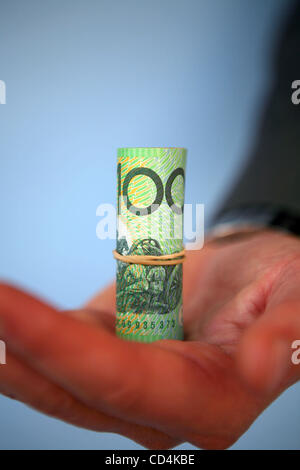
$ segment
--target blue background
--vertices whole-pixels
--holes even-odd
[[[0,276],[36,292],[63,308],[71,308],[80,305],[113,277],[115,267],[110,256],[114,241],[99,241],[96,237],[96,207],[103,202],[115,202],[116,169],[116,146],[183,146],[189,149],[188,160],[186,202],[200,202],[206,204],[206,217],[210,216],[243,163],[254,136],[259,115],[272,79],[271,50],[290,2],[286,0],[138,0],[25,0],[0,0],[0,77],[7,85],[7,105],[0,105]],[[0,447],[4,449],[31,448],[133,449],[139,447],[123,437],[80,430],[41,415],[22,405],[0,397]],[[299,448],[299,384],[288,391],[264,413],[233,448],[239,449],[268,448]]]

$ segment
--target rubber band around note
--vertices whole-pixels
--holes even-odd
[[[122,255],[115,250],[114,249],[113,254],[114,258],[118,260],[126,263],[146,265],[156,265],[160,266],[167,265],[175,265],[183,263],[185,258],[185,251],[184,249],[181,251],[176,253],[165,255],[160,256],[144,255]]]

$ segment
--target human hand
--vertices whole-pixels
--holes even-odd
[[[282,391],[300,378],[300,368],[291,363],[291,343],[300,337],[300,241],[292,236],[267,231],[226,243],[210,243],[201,251],[188,253],[184,268],[184,309],[185,341],[165,340],[150,344],[128,342],[116,337],[114,331],[114,287],[109,287],[80,310],[62,315],[54,308],[22,292],[4,284],[0,288],[0,337],[8,346],[7,366],[0,367],[0,392],[27,404],[45,413],[73,424],[97,431],[114,432],[124,435],[150,448],[168,448],[186,440],[201,448],[225,448],[233,444],[247,429],[256,418]]]

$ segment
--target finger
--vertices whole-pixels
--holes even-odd
[[[126,373],[129,356],[131,364],[134,364],[134,355],[130,352],[132,344],[119,340],[105,330],[96,329],[86,324],[60,314],[49,306],[30,296],[9,286],[2,285],[0,289],[0,320],[1,326],[0,336],[4,337],[17,353],[27,360],[34,367],[51,380],[72,392],[77,396],[82,397],[86,404],[97,405],[99,410],[104,402],[106,410],[110,408],[115,412],[113,404],[118,401],[122,403],[121,408],[127,408],[127,403],[120,398],[133,386]]]
[[[88,309],[100,310],[103,311],[108,312],[112,315],[115,316],[116,309],[115,305],[116,301],[116,287],[114,282],[104,289],[88,302],[85,306]]]
[[[36,369],[69,392],[87,405],[110,415],[146,426],[150,426],[176,438],[183,439],[206,446],[205,436],[211,430],[218,435],[213,445],[222,447],[225,439],[224,430],[228,420],[221,414],[230,408],[243,408],[248,396],[241,388],[231,371],[232,365],[230,358],[216,348],[203,345],[193,358],[158,346],[127,342],[116,337],[103,329],[96,328],[69,317],[61,315],[49,307],[45,307],[23,293],[3,286],[1,290],[0,316],[4,338],[17,354],[21,354]],[[216,415],[221,424],[216,433]]]
[[[300,367],[297,352],[293,348],[294,345],[299,348],[300,342],[300,301],[285,301],[274,307],[267,309],[263,316],[250,328],[243,339],[237,354],[237,359],[242,375],[251,386],[263,392],[278,392],[300,379]]]
[[[115,424],[116,420],[98,412],[94,412],[74,398],[68,393],[39,374],[8,352],[6,366],[0,368],[0,392],[12,398],[18,400],[50,416],[61,419],[77,426],[85,426],[92,429],[100,431],[112,431]]]
[[[105,329],[110,330],[113,334],[115,330],[115,318],[108,312],[104,311],[100,311],[94,308],[87,309],[76,310],[68,311],[61,312],[74,318],[76,318],[82,321],[90,324],[94,326],[104,327]]]
[[[123,435],[149,448],[169,448],[179,444],[178,440],[173,439],[167,435],[151,428],[129,423],[124,420],[113,417],[86,406],[60,387],[46,379],[22,361],[10,354],[7,358],[7,366],[0,368],[0,393],[23,402],[44,413],[78,426],[98,431],[113,432]],[[13,298],[16,306],[23,310],[25,315],[34,312],[44,311],[45,313],[56,312],[51,307],[34,298],[6,285],[0,285],[0,310],[5,309],[10,310],[10,303]],[[109,323],[105,313],[103,323]],[[92,312],[88,310],[88,314],[84,319],[91,316]],[[0,337],[1,335],[1,314],[0,316]],[[22,301],[26,299],[26,305],[22,305]]]
[[[41,412],[50,416],[64,421],[73,425],[96,431],[117,433],[129,438],[140,444],[149,448],[168,448],[177,444],[177,442],[165,435],[153,429],[135,425],[119,419],[112,417],[86,406],[60,387],[46,379],[24,363],[8,352],[6,365],[0,368],[0,392],[8,397],[19,401]]]

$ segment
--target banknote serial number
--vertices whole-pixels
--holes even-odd
[[[127,328],[131,328],[133,327],[137,329],[149,329],[156,330],[154,329],[176,328],[176,324],[175,320],[168,320],[164,321],[162,320],[157,322],[153,321],[135,321],[125,320],[118,318],[116,324],[117,327]]]

